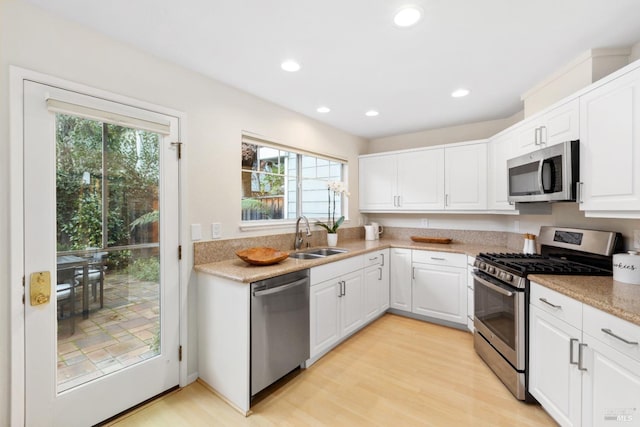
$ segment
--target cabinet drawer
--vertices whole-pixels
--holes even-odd
[[[585,304],[583,309],[584,317],[583,331],[602,342],[612,347],[635,360],[640,361],[640,326],[636,325],[590,306]],[[626,344],[623,340],[630,342]]]
[[[535,306],[559,319],[564,321],[577,328],[581,329],[582,325],[582,316],[583,304],[580,302],[534,282],[531,282],[530,303]]]
[[[367,253],[363,255],[364,259],[364,266],[365,268],[370,266],[377,265],[381,266],[385,265],[388,261],[388,251],[378,251]]]
[[[412,257],[412,262],[455,267],[466,268],[467,264],[467,256],[463,254],[444,252],[427,251],[419,250],[413,250]]]
[[[310,272],[310,280],[312,286],[325,281],[363,268],[363,255],[356,256],[322,265],[317,267],[313,267]]]

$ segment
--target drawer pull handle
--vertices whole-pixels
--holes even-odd
[[[369,257],[369,261],[374,261],[378,259],[377,255],[376,257],[370,258]]]
[[[587,371],[587,370],[584,366],[584,362],[583,357],[584,351],[582,350],[588,346],[587,344],[580,343],[578,346],[579,353],[578,356],[578,369],[582,371]]]
[[[551,303],[545,298],[539,298],[540,301],[550,306],[555,309],[560,309],[563,307],[560,305],[556,305],[552,303]]]
[[[601,331],[608,335],[609,335],[625,343],[625,344],[634,345],[639,345],[638,341],[630,341],[623,338],[617,335],[611,331],[611,329],[606,328],[602,328]]]
[[[446,259],[445,258],[435,257],[431,257],[432,260],[441,261],[446,261]]]
[[[570,364],[578,365],[578,362],[574,362],[574,343],[576,343],[580,340],[573,338],[571,338],[570,341],[570,354],[569,359]]]

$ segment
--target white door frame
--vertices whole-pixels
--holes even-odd
[[[185,113],[44,74],[15,66],[9,66],[9,89],[10,163],[9,167],[10,187],[10,246],[9,250],[10,304],[10,422],[12,426],[23,426],[25,421],[25,335],[24,300],[25,296],[24,277],[24,231],[23,150],[24,146],[23,129],[23,81],[28,80],[136,107],[153,111],[178,118],[180,141],[184,143],[187,139],[186,134],[186,117]],[[183,356],[179,374],[179,386],[183,387],[189,383],[187,368],[188,353],[187,306],[187,288],[193,257],[191,245],[184,241],[189,232],[185,223],[187,194],[186,175],[186,150],[182,150],[182,158],[180,167],[179,206],[179,244],[183,246],[182,259],[179,265],[179,284],[180,300],[179,317],[180,321],[179,334],[179,342],[183,349]]]

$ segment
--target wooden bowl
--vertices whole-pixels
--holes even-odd
[[[236,251],[236,255],[244,261],[252,265],[270,265],[275,264],[285,259],[289,256],[289,252],[284,252],[273,248],[265,247],[254,247],[243,250]]]
[[[427,243],[446,244],[448,244],[453,240],[449,238],[427,237],[411,236],[411,239],[416,242]]]

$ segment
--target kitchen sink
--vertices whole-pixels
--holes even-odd
[[[345,249],[333,248],[314,248],[306,250],[292,253],[288,256],[291,258],[302,259],[313,259],[322,258],[333,255],[349,252]]]

